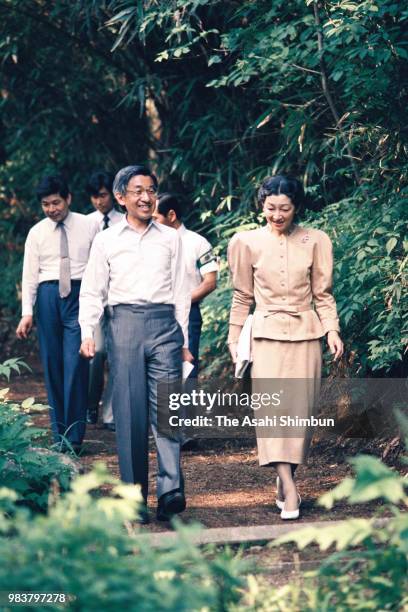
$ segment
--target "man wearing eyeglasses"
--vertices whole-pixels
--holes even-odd
[[[156,442],[158,461],[157,488],[158,501],[157,516],[158,520],[167,520],[186,508],[180,464],[180,443],[173,439],[157,436],[157,380],[181,378],[182,361],[194,361],[188,347],[188,324],[190,297],[180,237],[176,230],[156,223],[152,218],[155,209],[158,183],[153,173],[145,166],[129,166],[119,171],[114,180],[113,190],[115,197],[126,213],[123,220],[111,228],[98,234],[95,238],[81,288],[79,320],[82,332],[81,354],[91,359],[95,354],[94,329],[102,315],[105,299],[108,303],[110,336],[109,347],[113,393],[112,402],[116,426],[120,473],[123,481],[130,483],[140,483],[143,497],[147,501],[148,485],[148,427],[149,419]],[[142,517],[142,522],[147,522],[148,517],[146,512]]]
[[[107,317],[103,316],[94,331],[95,355],[90,363],[89,374],[89,388],[87,422],[93,424],[97,423],[99,402],[103,396],[102,412],[103,427],[111,431],[115,431],[115,427],[112,409],[112,388],[110,376],[104,393],[104,369],[107,353]],[[114,175],[102,170],[92,172],[87,182],[86,189],[95,210],[88,215],[88,219],[95,224],[97,232],[105,230],[119,222],[123,219],[123,214],[117,211],[114,206],[114,198],[112,190]]]

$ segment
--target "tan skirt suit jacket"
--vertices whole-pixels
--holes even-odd
[[[321,366],[321,338],[331,330],[340,331],[335,301],[332,294],[332,276],[333,262],[331,241],[323,231],[294,225],[288,234],[278,236],[270,231],[269,226],[236,234],[230,242],[228,249],[228,259],[234,291],[230,314],[229,342],[235,342],[254,302],[255,308],[252,329],[252,366],[253,392],[258,378],[264,382],[268,379],[302,379],[308,382],[300,396],[298,387],[293,399],[296,404],[293,408],[295,414],[301,418],[314,414],[316,399],[320,388]],[[265,430],[257,430],[258,457],[261,465],[277,462],[302,463],[306,461],[310,444],[311,432],[309,427],[300,432],[297,428],[295,437],[285,433],[285,437],[263,437]]]

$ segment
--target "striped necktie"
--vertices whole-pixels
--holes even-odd
[[[70,262],[68,244],[67,236],[65,227],[63,222],[60,222],[57,224],[60,229],[60,256],[59,279],[59,294],[62,299],[68,297],[71,292],[71,277]]]

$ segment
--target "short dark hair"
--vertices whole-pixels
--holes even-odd
[[[158,181],[156,177],[153,173],[147,166],[141,165],[132,165],[123,168],[117,173],[114,180],[112,189],[114,193],[120,193],[121,195],[125,195],[127,188],[128,184],[132,177],[140,175],[145,176],[149,176],[152,178],[155,188],[159,187],[158,186]]]
[[[59,194],[62,198],[66,199],[70,193],[68,185],[65,179],[60,175],[45,175],[41,180],[36,189],[36,196],[40,202],[45,197],[54,194]]]
[[[97,196],[102,188],[104,188],[109,191],[112,196],[112,189],[114,178],[113,174],[102,170],[98,170],[91,174],[86,185],[86,190],[89,196]]]
[[[297,210],[301,209],[304,203],[305,196],[302,184],[298,179],[289,176],[281,175],[275,175],[277,176],[268,177],[263,181],[258,191],[258,202],[262,207],[268,195],[286,195],[291,201]]]
[[[170,210],[174,210],[175,213],[178,220],[181,220],[183,213],[183,207],[176,195],[169,193],[161,193],[158,199],[157,208],[158,213],[166,216]]]

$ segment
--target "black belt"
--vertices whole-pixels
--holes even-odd
[[[47,284],[57,285],[59,284],[59,280],[46,280],[48,281],[43,281],[39,283],[40,285]],[[74,285],[80,285],[81,283],[81,279],[71,279],[71,286]]]

